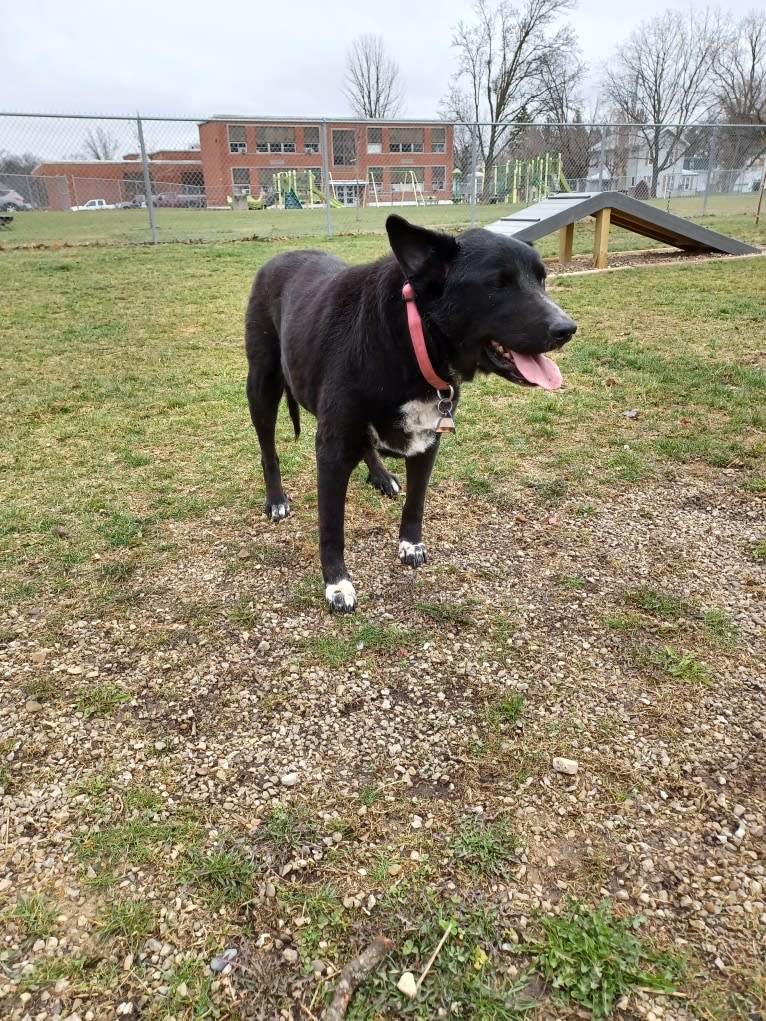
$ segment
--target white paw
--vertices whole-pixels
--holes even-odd
[[[353,584],[347,579],[344,579],[335,584],[327,584],[325,590],[325,596],[329,609],[334,612],[349,613],[355,610],[357,603],[355,591]]]
[[[266,512],[273,522],[278,522],[284,520],[290,513],[289,503],[280,503],[278,504],[273,504],[268,507]]]
[[[425,544],[421,543],[414,544],[402,539],[399,546],[399,559],[401,563],[416,568],[420,567],[427,562],[427,553]]]

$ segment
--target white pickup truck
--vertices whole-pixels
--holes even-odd
[[[84,205],[76,206],[71,207],[71,211],[102,210],[115,209],[115,205],[109,205],[104,199],[96,198],[87,201]]]

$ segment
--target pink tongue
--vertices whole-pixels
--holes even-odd
[[[556,390],[563,384],[563,377],[556,363],[542,355],[530,355],[511,352],[516,368],[527,382],[547,390]]]

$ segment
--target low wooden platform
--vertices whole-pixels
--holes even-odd
[[[557,193],[536,204],[488,225],[487,229],[526,241],[535,241],[556,231],[560,231],[559,258],[562,263],[571,261],[574,224],[590,215],[596,219],[596,227],[593,256],[595,268],[607,268],[609,226],[614,225],[688,252],[715,252],[734,255],[757,254],[759,249],[669,213],[619,192],[613,192]]]

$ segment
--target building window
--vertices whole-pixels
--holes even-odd
[[[446,128],[433,128],[431,131],[431,151],[435,153],[445,153],[446,149]]]
[[[424,153],[424,130],[417,128],[391,128],[389,136],[389,151],[393,153]]]
[[[304,153],[317,154],[320,152],[319,132],[319,127],[306,127],[304,130]]]
[[[232,181],[234,192],[238,195],[245,195],[250,194],[251,190],[250,183],[250,169],[243,167],[234,167],[232,170]]]
[[[369,167],[368,174],[370,178],[378,188],[382,187],[384,168],[382,167]]]
[[[382,129],[378,127],[373,128],[371,127],[367,129],[367,150],[368,154],[382,154]]]
[[[443,166],[435,166],[431,168],[431,177],[432,189],[435,191],[445,191],[445,182],[446,168]]]
[[[270,126],[259,126],[256,130],[256,151],[260,153],[296,153],[295,128],[291,127],[268,125]]]
[[[332,134],[332,143],[333,165],[338,166],[347,166],[354,165],[357,159],[356,146],[356,133],[354,130],[342,129],[333,129]]]
[[[246,142],[245,125],[229,125],[228,130],[229,150],[231,154],[244,153],[247,151]]]

